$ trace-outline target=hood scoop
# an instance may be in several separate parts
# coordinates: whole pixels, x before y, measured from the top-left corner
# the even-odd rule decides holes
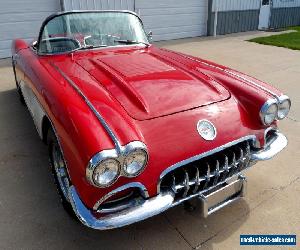
[[[115,97],[131,117],[138,120],[146,120],[168,115],[221,101],[230,98],[229,92],[219,84],[215,82],[205,75],[187,68],[183,65],[173,64],[166,59],[154,55],[147,51],[135,50],[137,51],[113,52],[109,54],[104,54],[87,59],[80,59],[77,63],[90,73],[95,79],[109,91],[111,95]]]

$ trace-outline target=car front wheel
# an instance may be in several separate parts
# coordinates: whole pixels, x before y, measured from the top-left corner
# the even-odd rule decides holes
[[[51,127],[48,132],[47,139],[48,148],[50,163],[56,186],[63,206],[66,211],[74,218],[76,218],[76,216],[73,210],[69,200],[69,188],[71,184],[71,182],[69,176],[64,159],[61,149],[56,136]]]

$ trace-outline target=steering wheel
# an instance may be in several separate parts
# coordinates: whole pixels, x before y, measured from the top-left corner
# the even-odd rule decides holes
[[[120,39],[120,37],[115,35],[109,34],[91,34],[93,35],[88,35],[84,37],[84,45],[86,46],[91,45],[95,46],[104,45],[113,45],[114,43],[113,41],[116,39]]]

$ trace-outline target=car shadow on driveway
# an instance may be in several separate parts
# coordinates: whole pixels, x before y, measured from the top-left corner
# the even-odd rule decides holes
[[[215,236],[222,231],[221,241],[233,234],[247,219],[249,212],[248,204],[242,200],[228,207],[205,219],[201,218],[199,208],[192,212],[188,212],[181,206],[172,209],[162,214],[142,222],[119,229],[107,231],[97,231],[87,228],[67,215],[60,203],[52,178],[48,162],[47,148],[39,138],[27,108],[19,102],[16,89],[0,92],[0,226],[0,249],[142,249],[190,249],[205,244],[205,248],[212,249],[215,242]]]

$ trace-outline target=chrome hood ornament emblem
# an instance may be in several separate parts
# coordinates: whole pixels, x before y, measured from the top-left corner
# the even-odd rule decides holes
[[[210,141],[215,139],[216,137],[217,132],[215,127],[212,122],[211,122],[207,120],[199,120],[197,124],[197,130],[200,136],[204,139]]]

